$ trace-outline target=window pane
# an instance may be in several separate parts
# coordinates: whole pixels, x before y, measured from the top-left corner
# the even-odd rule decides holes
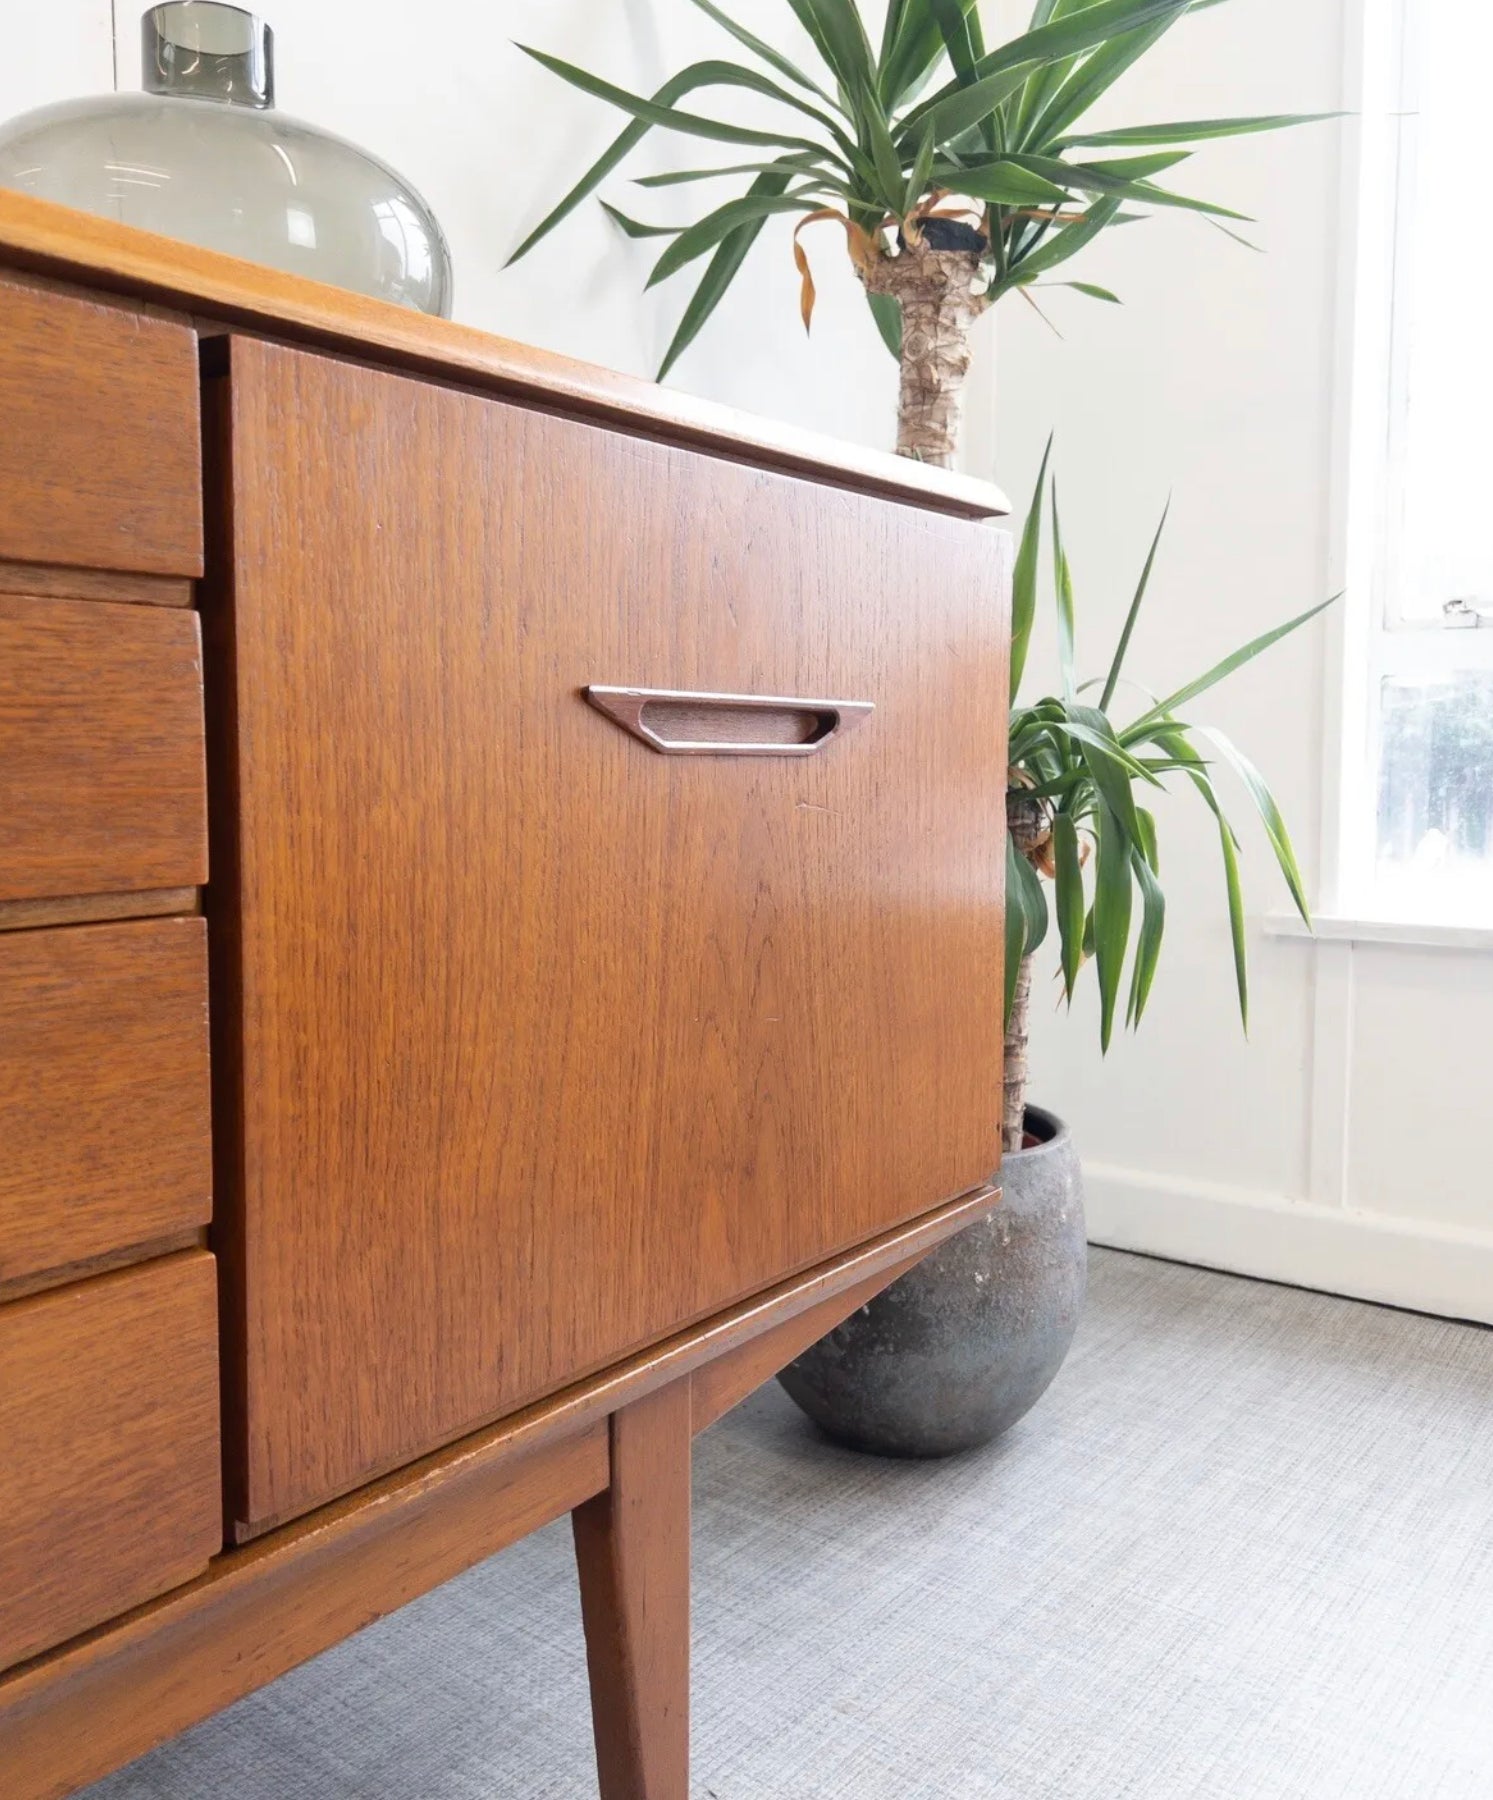
[[[1486,529],[1488,495],[1493,483],[1493,328],[1489,321],[1486,233],[1475,226],[1468,212],[1468,173],[1480,165],[1486,138],[1488,68],[1493,67],[1493,9],[1482,0],[1425,0],[1415,8],[1411,39],[1413,116],[1402,125],[1408,177],[1402,187],[1400,220],[1399,379],[1404,385],[1404,438],[1399,448],[1401,482],[1398,555],[1393,558],[1389,613],[1410,622],[1437,621],[1450,600],[1493,611],[1493,534]]]
[[[1391,916],[1472,920],[1493,924],[1493,671],[1477,670],[1442,676],[1390,676],[1381,684],[1381,747],[1378,798],[1378,899]]]

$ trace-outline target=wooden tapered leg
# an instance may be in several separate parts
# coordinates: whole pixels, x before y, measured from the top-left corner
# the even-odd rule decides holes
[[[689,1584],[691,1384],[687,1376],[615,1414],[610,1421],[610,1488],[572,1513],[585,1630],[601,1800],[689,1800]]]

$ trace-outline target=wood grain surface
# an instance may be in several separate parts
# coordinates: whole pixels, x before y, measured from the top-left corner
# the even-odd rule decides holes
[[[215,1281],[212,1257],[193,1251],[0,1308],[0,1667],[30,1656],[197,1574],[221,1543]]]
[[[686,1328],[462,1438],[425,1460],[435,1462],[465,1446],[487,1445],[487,1456],[498,1459],[528,1452],[537,1445],[552,1443],[714,1362],[749,1350],[754,1340],[879,1273],[915,1261],[963,1227],[987,1216],[1000,1201],[1000,1189],[984,1186],[812,1269],[800,1272],[709,1319]],[[234,1541],[241,1544],[285,1527],[299,1514],[237,1527]],[[402,1465],[395,1465],[386,1478],[398,1476]]]
[[[202,547],[196,335],[185,325],[147,316],[127,304],[104,304],[0,278],[0,557],[22,561],[183,576],[200,574]]]
[[[610,1475],[608,1489],[573,1512],[573,1527],[587,1649],[600,1800],[689,1800],[691,1426],[690,1381],[682,1380],[613,1415],[610,1427]]]
[[[132,604],[154,604],[188,608],[194,601],[194,583],[190,579],[25,563],[0,561],[0,592],[32,596],[71,599],[95,599]]]
[[[461,1456],[435,1470],[416,1469],[327,1509],[259,1544],[219,1558],[205,1576],[103,1631],[0,1680],[0,1759],[6,1800],[63,1800],[84,1784],[97,1779],[580,1504],[607,1484],[609,1445],[604,1421],[576,1435],[496,1467]],[[439,1763],[440,1745],[431,1744],[432,1767]]]
[[[243,1404],[243,1519],[303,1508],[978,1184],[996,1164],[1007,545],[1004,534],[282,348],[235,340],[231,392],[233,716],[241,917],[223,920],[222,942],[241,941],[240,1169],[219,1181],[226,1277],[244,1310],[227,1355]],[[657,757],[584,703],[587,682],[874,700],[874,719],[806,760]]]
[[[214,470],[215,891],[211,897],[217,1037],[232,1515],[265,1537],[204,1564],[221,1543],[213,1261],[198,1248],[3,1303],[26,1286],[190,1239],[191,1223],[0,1282],[0,1666],[0,1761],[7,1800],[56,1800],[564,1510],[579,1508],[607,1799],[687,1793],[687,1436],[803,1337],[993,1201],[999,930],[1006,543],[974,523],[1005,509],[994,490],[40,203],[0,193],[0,288],[0,415],[20,436],[0,445],[0,917],[21,960],[0,939],[0,1084],[5,1081],[7,966],[29,1039],[19,1106],[0,1086],[0,1123],[25,1116],[48,1079],[83,1103],[76,1145],[47,1132],[9,1195],[0,1142],[0,1240],[15,1225],[21,1263],[64,1253],[69,1232],[118,1239],[148,1207],[186,1205],[168,1154],[160,1193],[127,1192],[155,1107],[160,1145],[183,1147],[201,1059],[168,1024],[188,1010],[187,967],[84,956],[102,929],[40,930],[101,908],[190,903],[205,878],[200,652],[187,585],[202,565],[195,331],[156,302],[384,366],[384,373],[259,344],[234,343],[235,416]],[[717,757],[659,759],[584,707],[589,682],[874,699],[877,719],[804,764],[723,769]],[[53,275],[124,295],[120,304],[34,287]],[[97,1121],[129,1091],[129,1124],[107,1140]],[[94,974],[113,996],[91,1024],[82,998]],[[74,959],[40,968],[42,940]],[[38,1177],[45,1204],[17,1224]]]
[[[690,395],[400,307],[145,232],[12,191],[0,190],[0,261],[207,316],[201,328],[225,322],[373,360],[609,423],[622,430],[678,443],[968,517],[992,517],[1010,511],[1004,496],[988,483],[709,403]]]
[[[5,1303],[88,1280],[97,1275],[158,1259],[189,1249],[209,1249],[206,1227],[194,1227],[174,1231],[64,1264],[51,1266],[41,1271],[0,1282],[0,1303]]]
[[[731,1363],[757,1340],[915,1257],[988,1212],[998,1196],[986,1188],[770,1291],[678,1337],[390,1475],[251,1544],[216,1557],[203,1577],[0,1679],[0,1763],[12,1783],[4,1800],[57,1800],[265,1683],[405,1601],[609,1486],[609,1415],[703,1371],[715,1358]],[[725,1384],[691,1387],[691,1424],[701,1395],[721,1396]]]
[[[200,632],[196,614],[162,607],[0,596],[0,901],[196,886],[206,879],[206,818]]]
[[[692,1429],[696,1434],[718,1420],[789,1363],[921,1261],[922,1256],[915,1256],[880,1270],[794,1314],[735,1349],[706,1363],[692,1375]]]
[[[201,909],[200,891],[195,887],[142,890],[133,893],[81,895],[20,900],[0,900],[0,933],[33,930],[37,928],[199,913]]]
[[[211,1210],[206,931],[202,919],[186,918],[0,935],[0,1283],[205,1225]]]

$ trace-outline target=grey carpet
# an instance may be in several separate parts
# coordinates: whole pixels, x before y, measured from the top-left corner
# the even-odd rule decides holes
[[[1493,1795],[1493,1333],[1112,1253],[1094,1252],[1089,1316],[1067,1367],[1042,1406],[994,1449],[943,1465],[897,1465],[861,1458],[823,1443],[772,1386],[701,1439],[697,1454],[695,1800],[1487,1800]],[[93,1800],[586,1800],[594,1796],[582,1644],[567,1530],[561,1525],[517,1546],[92,1789]]]

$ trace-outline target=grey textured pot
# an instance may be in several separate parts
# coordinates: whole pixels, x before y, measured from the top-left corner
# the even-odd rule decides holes
[[[940,1456],[986,1444],[1019,1420],[1045,1392],[1070,1347],[1084,1300],[1087,1262],[1080,1167],[1068,1129],[1054,1115],[1028,1107],[1025,1128],[1037,1144],[1003,1158],[1003,1202],[990,1217],[953,1238],[811,1348],[778,1376],[790,1396],[827,1433],[852,1447],[891,1456]]]

